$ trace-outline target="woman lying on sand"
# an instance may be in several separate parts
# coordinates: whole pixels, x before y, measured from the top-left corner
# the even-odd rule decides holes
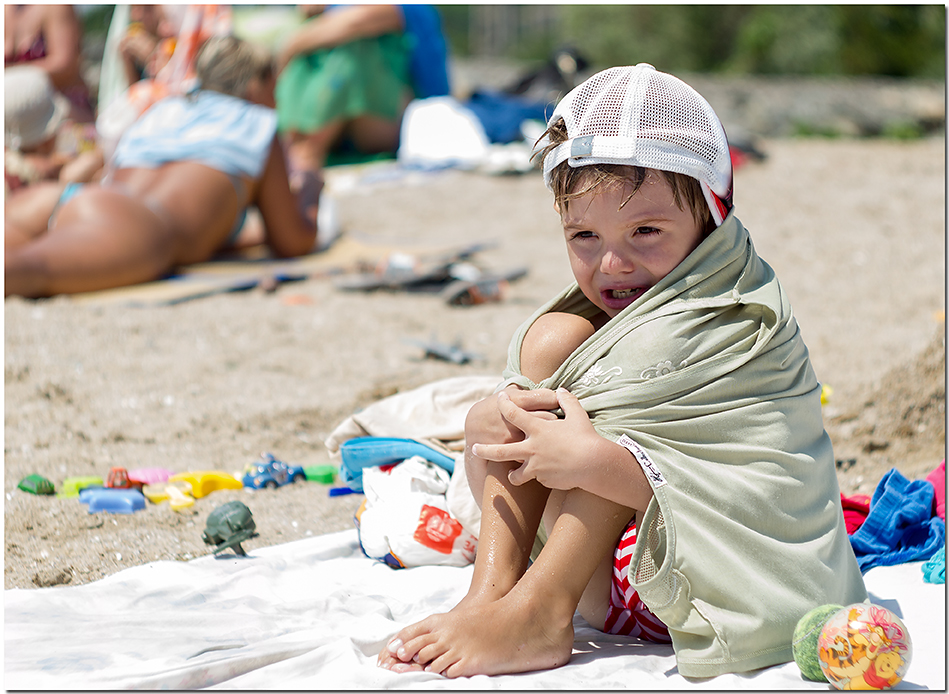
[[[249,205],[257,206],[263,220],[266,243],[275,255],[288,258],[314,249],[320,181],[311,174],[300,176],[291,190],[284,155],[276,135],[276,117],[272,108],[274,80],[270,59],[249,44],[233,37],[214,37],[201,49],[196,66],[201,88],[190,95],[165,98],[147,111],[122,137],[101,185],[38,185],[8,199],[5,208],[5,293],[36,297],[103,289],[160,279],[176,266],[206,261],[236,238]]]

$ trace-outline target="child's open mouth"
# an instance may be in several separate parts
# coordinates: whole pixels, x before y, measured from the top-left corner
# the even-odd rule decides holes
[[[606,306],[612,310],[621,310],[632,303],[646,291],[646,287],[633,287],[635,288],[612,289],[602,290],[601,295]]]
[[[624,299],[636,295],[640,293],[640,289],[627,289],[623,290],[611,290],[612,298],[619,299]]]

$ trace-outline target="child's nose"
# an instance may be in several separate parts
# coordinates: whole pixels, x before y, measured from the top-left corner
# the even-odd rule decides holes
[[[627,255],[615,249],[607,249],[601,259],[601,272],[608,275],[613,274],[628,273],[634,271],[634,264],[631,258]]]

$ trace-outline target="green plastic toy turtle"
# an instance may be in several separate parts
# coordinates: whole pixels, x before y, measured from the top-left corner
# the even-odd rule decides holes
[[[215,546],[214,555],[228,548],[232,548],[239,556],[247,556],[240,543],[257,536],[256,527],[251,512],[246,505],[239,501],[231,501],[215,509],[208,517],[205,530],[202,534],[202,538],[206,544]]]

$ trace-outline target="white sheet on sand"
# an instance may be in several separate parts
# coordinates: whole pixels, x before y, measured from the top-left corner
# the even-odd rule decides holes
[[[577,617],[573,657],[566,666],[552,671],[450,680],[428,673],[396,674],[376,667],[377,652],[397,630],[433,612],[448,610],[462,597],[470,580],[471,567],[422,567],[397,571],[361,555],[355,529],[253,551],[245,559],[229,553],[182,562],[158,562],[131,568],[87,585],[5,591],[5,688],[50,690],[139,688],[340,689],[406,688],[531,689],[829,689],[828,684],[804,681],[794,662],[742,675],[728,675],[706,680],[688,680],[677,673],[672,648],[599,633]],[[872,569],[865,577],[871,600],[901,615],[911,635],[915,652],[905,680],[898,688],[946,689],[945,586],[923,582],[920,562]]]

